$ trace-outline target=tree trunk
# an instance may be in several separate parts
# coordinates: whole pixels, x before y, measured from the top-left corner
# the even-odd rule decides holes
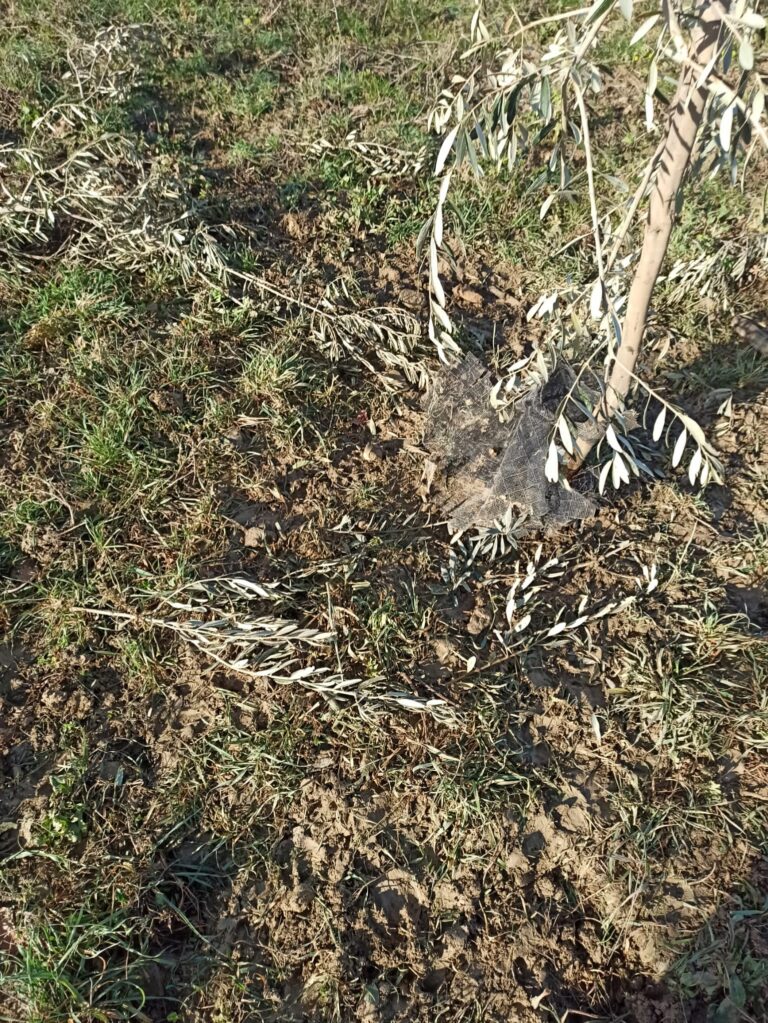
[[[622,408],[632,382],[640,350],[652,295],[667,250],[674,221],[676,199],[688,167],[703,114],[707,96],[707,86],[695,87],[702,66],[706,66],[717,50],[720,40],[723,13],[727,6],[718,0],[702,0],[697,9],[698,24],[692,30],[689,54],[692,63],[683,64],[668,118],[665,143],[659,158],[655,182],[652,188],[641,253],[629,294],[620,344],[606,373],[604,397],[594,413],[594,420],[584,425],[577,438],[571,468],[576,469],[582,464],[596,443],[602,438],[613,415]]]

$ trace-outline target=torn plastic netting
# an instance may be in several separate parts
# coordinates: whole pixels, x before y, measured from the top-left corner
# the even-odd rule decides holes
[[[454,532],[474,527],[491,527],[503,520],[510,507],[526,515],[531,528],[553,529],[594,515],[595,505],[588,497],[561,484],[548,481],[545,476],[545,463],[558,403],[565,391],[557,374],[544,384],[527,392],[516,404],[510,420],[502,423],[490,402],[491,381],[485,367],[471,354],[457,366],[442,371],[434,380],[426,399],[426,422],[424,443],[432,458],[429,468],[435,494]]]

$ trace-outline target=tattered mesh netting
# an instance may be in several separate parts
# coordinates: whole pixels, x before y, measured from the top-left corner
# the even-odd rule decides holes
[[[560,399],[565,393],[563,375],[557,373],[546,383],[531,390],[518,401],[509,422],[502,422],[490,402],[491,381],[486,370],[476,358],[470,354],[457,366],[444,370],[435,378],[426,399],[426,423],[424,443],[432,458],[433,486],[435,495],[448,519],[452,530],[459,531],[474,527],[491,527],[502,520],[510,507],[527,515],[531,528],[557,528],[571,521],[591,517],[596,506],[589,498],[561,484],[553,484],[544,477],[547,451],[555,423],[554,416]]]

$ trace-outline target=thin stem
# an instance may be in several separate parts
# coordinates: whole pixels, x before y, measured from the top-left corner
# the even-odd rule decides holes
[[[593,160],[586,106],[582,90],[575,78],[571,75],[570,80],[574,90],[580,113],[586,162],[586,168],[589,196],[597,263],[600,280],[604,283],[604,269],[602,247],[599,224],[599,215],[595,190]]]
[[[534,20],[524,24],[520,23],[519,27],[512,31],[507,29],[501,36],[490,36],[486,39],[478,42],[462,53],[461,58],[465,58],[494,42],[506,41],[524,34],[528,30],[546,25],[584,16],[589,13],[592,7],[584,7],[573,10],[561,12]]]

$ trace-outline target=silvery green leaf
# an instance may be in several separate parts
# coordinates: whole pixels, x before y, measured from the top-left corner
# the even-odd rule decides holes
[[[623,179],[615,175],[605,174],[604,177],[608,181],[621,192],[628,193],[629,191],[629,186]]]
[[[709,463],[705,461],[701,468],[700,479],[700,486],[705,487],[709,479],[710,473]]]
[[[518,136],[514,131],[510,134],[507,152],[507,161],[509,170],[512,170],[516,161],[518,149]]]
[[[605,13],[613,4],[615,0],[595,0],[595,2],[589,11],[586,19],[588,24],[593,22]]]
[[[564,448],[568,454],[572,456],[574,452],[573,440],[567,423],[564,416],[562,414],[558,420],[558,429],[560,438]]]
[[[737,18],[743,24],[751,28],[759,30],[766,28],[766,19],[761,15],[757,14],[754,10],[751,9],[746,11]]]
[[[451,331],[451,321],[446,311],[436,303],[432,307],[432,312],[441,327],[448,331]]]
[[[699,474],[701,467],[703,458],[701,448],[697,448],[691,460],[688,475],[691,486],[694,485]]]
[[[598,320],[602,318],[603,295],[603,287],[602,282],[599,277],[593,284],[590,299],[590,314],[594,320]]]
[[[466,155],[467,149],[466,143],[467,139],[467,133],[464,131],[460,131],[456,140],[455,147],[455,159],[454,166],[457,170],[461,166]]]
[[[642,39],[654,26],[660,18],[660,14],[654,14],[646,19],[635,32],[630,41],[630,46],[634,45]]]
[[[443,236],[443,212],[442,205],[439,205],[436,210],[434,216],[433,235],[435,243],[438,247],[442,244]]]
[[[700,70],[695,87],[696,89],[700,88],[709,78],[718,58],[718,52],[716,51],[704,67]]]
[[[596,620],[607,616],[615,611],[617,606],[615,602],[609,602],[601,609],[591,615],[592,620]]]
[[[417,258],[420,258],[426,241],[430,234],[434,218],[433,216],[426,220],[421,229],[417,238],[416,245],[416,252]]]
[[[733,413],[732,405],[733,401],[733,394],[731,393],[720,405],[717,410],[718,415],[730,418]]]
[[[610,423],[606,430],[606,439],[613,450],[617,452],[623,452],[614,428]]]
[[[541,79],[540,100],[540,108],[543,119],[547,122],[550,118],[551,110],[551,87],[549,78],[545,76]]]
[[[720,145],[726,153],[730,150],[732,128],[734,113],[734,106],[730,105],[723,113],[720,125],[719,135]]]
[[[610,310],[609,316],[611,325],[616,339],[617,350],[621,346],[622,340],[622,334],[621,325],[618,319],[614,314],[613,310]]]
[[[666,416],[666,407],[663,407],[661,411],[656,418],[653,426],[652,437],[655,443],[659,441],[664,428]]]
[[[754,65],[754,51],[751,42],[744,37],[741,41],[739,48],[739,62],[742,68],[746,70],[751,70]]]
[[[682,458],[688,437],[688,431],[684,428],[681,432],[678,438],[673,452],[672,463],[672,467],[674,468],[678,466]]]
[[[730,994],[731,1002],[739,1009],[743,1009],[746,1004],[747,997],[746,990],[743,983],[737,974],[733,973],[729,978]]]
[[[602,740],[601,730],[599,720],[593,710],[590,716],[591,726],[596,739],[598,744],[601,744]]]
[[[530,356],[524,356],[508,367],[507,372],[512,374],[524,367],[530,360]]]
[[[600,473],[598,489],[601,496],[604,492],[608,476],[611,469],[612,462],[610,461],[605,463]]]
[[[530,624],[531,620],[531,615],[529,614],[523,617],[515,626],[513,630],[515,633],[519,633],[523,631]]]
[[[646,93],[652,96],[656,91],[658,83],[658,68],[655,58],[650,64],[646,89]]]
[[[761,88],[758,88],[752,100],[751,107],[752,116],[755,121],[759,121],[765,108],[765,94]]]
[[[553,193],[545,199],[541,205],[539,214],[540,218],[540,221],[543,221],[547,213],[555,200],[557,196],[557,193]]]
[[[433,239],[430,244],[430,281],[436,300],[440,306],[445,307],[445,294],[439,277],[438,258],[437,248]]]
[[[548,454],[545,465],[545,476],[548,481],[555,483],[559,477],[559,465],[557,449],[553,440],[550,444]]]
[[[612,464],[612,481],[614,488],[618,490],[621,483],[629,483],[629,476],[625,462],[620,454],[616,452],[613,457]]]
[[[701,446],[705,446],[707,442],[705,435],[698,423],[686,416],[684,422],[690,434]]]
[[[445,138],[440,148],[436,161],[434,173],[439,174],[442,170],[450,153],[459,130],[458,124],[448,134]]]
[[[619,0],[620,11],[627,22],[631,22],[633,14],[633,0]]]
[[[483,172],[479,165],[475,148],[475,145],[468,133],[464,133],[467,153],[471,167],[476,178],[479,178],[483,176]]]
[[[588,621],[589,617],[588,615],[583,615],[570,622],[567,626],[568,630],[571,630],[580,627]]]
[[[567,623],[563,621],[556,624],[551,628],[550,628],[546,634],[547,638],[556,636],[564,631],[567,627]]]
[[[470,23],[470,37],[472,41],[476,41],[476,34],[477,27],[480,21],[481,13],[481,7],[478,5],[472,15]]]

